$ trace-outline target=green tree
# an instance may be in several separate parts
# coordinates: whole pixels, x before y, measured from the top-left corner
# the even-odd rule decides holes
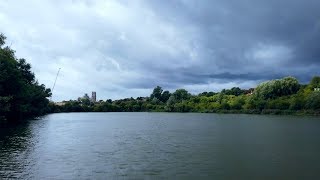
[[[150,96],[151,101],[153,98],[157,98],[159,101],[161,99],[161,95],[163,91],[161,87],[160,86],[156,86],[158,87],[155,87],[151,95]]]
[[[260,84],[261,85],[258,85],[254,92],[254,95],[258,98],[265,99],[263,100],[269,99],[273,99],[277,97],[279,97],[289,95],[297,93],[300,87],[300,85],[297,79],[292,77],[286,77],[282,79],[268,81]]]
[[[178,102],[177,101],[176,98],[172,95],[171,95],[168,100],[166,106],[166,111],[170,111],[169,112],[173,111],[174,107],[174,104]]]
[[[187,90],[183,89],[177,89],[172,95],[175,99],[177,102],[181,102],[183,100],[187,100],[191,98],[191,95]]]
[[[245,103],[245,99],[241,96],[239,96],[231,102],[230,107],[231,109],[235,109],[238,110],[242,109],[242,107]]]
[[[300,110],[304,108],[305,104],[304,98],[302,94],[299,93],[299,94],[294,95],[290,97],[290,105],[289,109],[292,110]]]
[[[0,109],[1,115],[10,121],[15,121],[27,118],[43,115],[49,111],[49,101],[47,98],[51,96],[50,89],[45,88],[44,84],[40,85],[35,79],[35,75],[31,72],[31,65],[27,63],[25,59],[18,59],[16,58],[13,50],[8,47],[2,47],[5,43],[5,37],[2,33],[0,36],[0,105]]]
[[[320,88],[320,76],[317,76],[313,77],[310,83],[311,88]]]
[[[309,109],[320,109],[320,92],[313,92],[307,97],[306,104],[306,108]]]
[[[231,95],[240,96],[238,95],[244,94],[245,91],[243,90],[238,87],[234,87],[230,89],[224,89],[220,92],[226,95]]]
[[[163,91],[163,94],[162,92],[160,100],[164,103],[166,103],[169,98],[170,98],[171,94],[169,91]]]

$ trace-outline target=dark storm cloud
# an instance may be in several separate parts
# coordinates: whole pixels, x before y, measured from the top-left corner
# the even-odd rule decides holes
[[[216,74],[213,72],[207,72],[214,68],[207,67],[209,66],[217,66],[220,73],[214,77],[229,80],[241,78],[246,79],[268,79],[285,75],[294,75],[304,80],[308,79],[319,72],[310,70],[309,75],[305,73],[298,73],[302,66],[319,66],[320,60],[320,12],[318,8],[320,7],[320,1],[285,0],[279,1],[211,1],[172,1],[165,3],[158,1],[153,1],[152,6],[157,13],[161,14],[169,21],[175,22],[178,20],[183,23],[181,27],[193,24],[197,29],[201,36],[200,43],[207,56],[201,61],[208,66],[196,68],[190,66],[190,71],[197,71],[194,73],[200,75],[202,70],[210,74]],[[282,46],[288,48],[292,52],[279,57],[275,54],[265,58],[258,58],[254,59],[245,56],[248,53],[254,53],[254,48],[260,44],[268,46]],[[258,61],[272,61],[271,66],[265,66],[264,63]],[[267,53],[273,53],[272,47]],[[214,54],[210,57],[210,49]],[[233,73],[235,76],[228,76]],[[262,54],[265,49],[261,49]],[[200,77],[199,81],[203,81]]]
[[[304,83],[309,81],[312,76],[319,75],[320,59],[320,0],[172,0],[168,1],[158,0],[133,0],[55,1],[23,1],[0,1],[0,17],[1,31],[5,33],[20,57],[26,57],[32,64],[39,81],[50,87],[58,68],[62,67],[61,76],[58,80],[54,99],[58,100],[75,98],[83,93],[93,90],[97,91],[101,98],[118,98],[130,96],[141,96],[148,95],[154,86],[160,85],[165,89],[187,88],[191,92],[211,91],[236,86],[246,88],[253,87],[258,83],[266,80],[288,76],[294,76]]]

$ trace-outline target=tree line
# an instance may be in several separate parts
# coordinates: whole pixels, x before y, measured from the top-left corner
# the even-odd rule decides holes
[[[272,80],[261,83],[256,88],[242,89],[238,87],[234,87],[230,89],[224,89],[219,92],[205,92],[195,95],[193,95],[184,89],[178,89],[171,93],[167,90],[163,90],[160,86],[155,87],[150,95],[146,97],[128,98],[113,101],[110,99],[105,101],[101,100],[99,102],[93,103],[88,100],[84,99],[65,101],[63,106],[54,106],[54,112],[200,112],[223,113],[248,113],[279,114],[319,114],[320,110],[320,93],[317,88],[320,87],[320,76],[314,76],[309,84],[304,85],[299,83],[297,79],[293,77],[285,77],[281,79]]]

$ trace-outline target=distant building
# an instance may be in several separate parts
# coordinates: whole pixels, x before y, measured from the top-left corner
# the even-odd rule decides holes
[[[320,88],[314,88],[314,92],[315,91],[319,92],[320,90]]]
[[[91,101],[95,103],[96,101],[96,92],[92,92],[92,94]]]

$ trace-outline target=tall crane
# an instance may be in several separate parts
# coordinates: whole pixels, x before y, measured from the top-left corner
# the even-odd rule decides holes
[[[52,99],[53,95],[53,91],[55,87],[56,82],[61,68],[59,68],[54,82],[51,92],[52,92],[52,94],[50,98],[50,102]]]

